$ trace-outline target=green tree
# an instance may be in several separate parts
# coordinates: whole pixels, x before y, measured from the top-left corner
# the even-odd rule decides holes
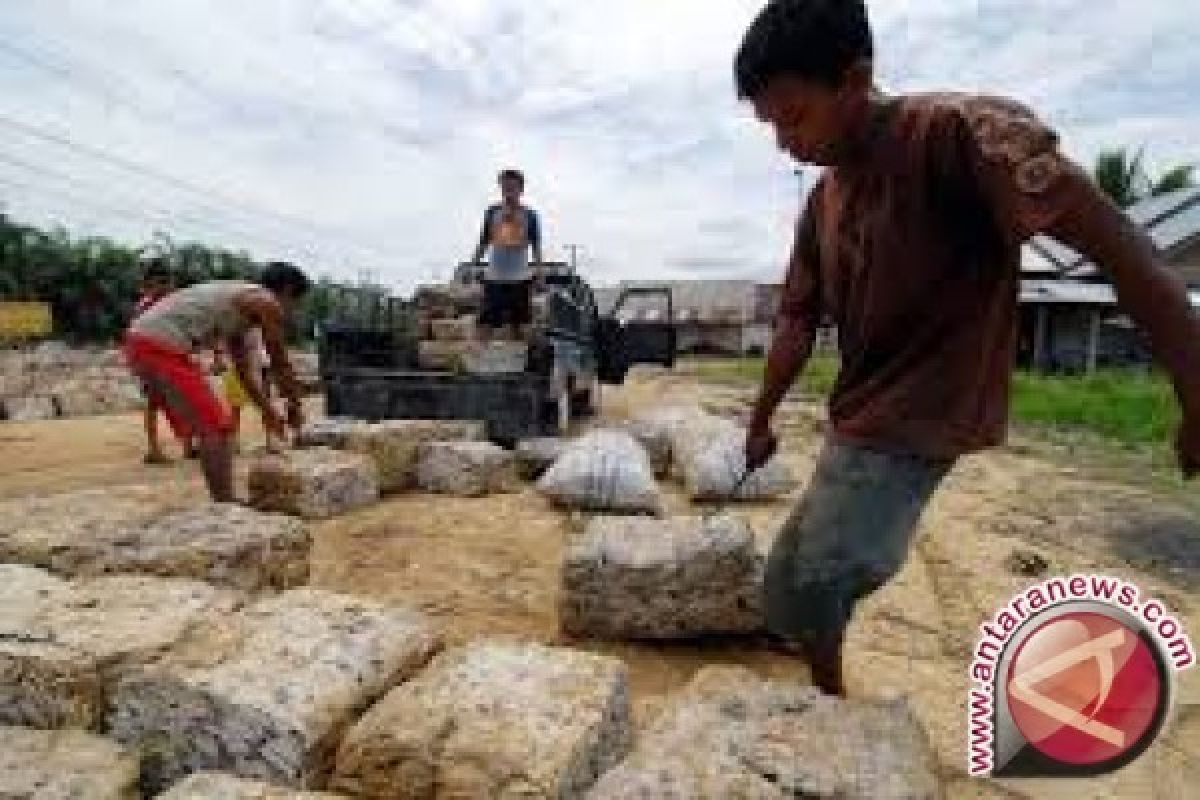
[[[1181,165],[1170,168],[1156,178],[1151,178],[1145,167],[1144,148],[1140,148],[1133,154],[1126,148],[1122,147],[1100,152],[1093,167],[1093,177],[1102,190],[1121,208],[1128,208],[1143,199],[1194,186],[1196,167],[1192,165]]]

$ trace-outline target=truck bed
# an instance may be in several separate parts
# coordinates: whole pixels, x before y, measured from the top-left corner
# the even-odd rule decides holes
[[[554,422],[546,417],[545,404],[551,388],[549,378],[529,373],[473,374],[405,369],[369,368],[342,368],[329,371],[323,376],[326,388],[327,414],[372,420],[399,419],[476,420],[486,422],[488,437],[496,442],[510,443],[525,438],[553,433]]]

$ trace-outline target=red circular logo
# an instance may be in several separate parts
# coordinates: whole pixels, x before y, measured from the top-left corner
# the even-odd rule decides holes
[[[1128,625],[1101,613],[1074,611],[1044,623],[1021,643],[1007,675],[1008,703],[1013,722],[1030,745],[1060,763],[1085,766],[1101,764],[1126,754],[1158,731],[1151,729],[1166,698],[1166,689],[1152,645]]]

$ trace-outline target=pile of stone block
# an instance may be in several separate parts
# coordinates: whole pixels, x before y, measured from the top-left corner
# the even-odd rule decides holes
[[[566,440],[554,437],[542,437],[519,441],[515,451],[518,473],[523,479],[531,481],[539,479],[565,451],[568,445]]]
[[[153,661],[177,643],[194,626],[208,618],[231,614],[240,604],[239,594],[199,582],[138,576],[112,576],[67,583],[44,571],[18,565],[0,565],[0,724],[45,728],[77,727],[84,729],[98,729],[116,683],[128,670]]]
[[[293,450],[283,454],[264,456],[251,463],[247,477],[248,500],[251,506],[259,510],[287,513],[307,519],[327,519],[377,502],[380,496],[379,475],[374,461],[366,455],[320,447],[306,450]]]
[[[761,595],[762,558],[756,549],[752,531],[744,521],[732,516],[704,518],[599,517],[568,540],[564,555],[559,601],[560,627],[569,634],[611,639],[674,639],[706,635],[756,632],[762,628]]]
[[[372,459],[377,469],[381,492],[392,492],[415,488],[418,482],[418,466],[421,446],[432,442],[483,441],[486,433],[484,423],[467,421],[405,420],[393,420],[371,423],[350,419],[321,419],[309,424],[297,437],[297,445],[303,447],[328,447],[367,455]]]
[[[48,342],[31,349],[0,351],[0,418],[12,421],[27,421],[65,417],[77,417],[128,411],[141,408],[143,401],[137,381],[124,365],[118,352],[68,348],[60,343]]]
[[[601,774],[621,760],[629,750],[632,738],[626,669],[621,662],[610,657],[534,644],[485,640],[441,655],[422,674],[393,690],[349,731],[339,750],[332,788],[369,800],[396,798],[505,797],[580,798]]]
[[[420,613],[312,589],[300,589],[261,599],[234,616],[214,617],[153,663],[125,673],[116,688],[107,722],[112,737],[142,751],[142,785],[161,791],[191,772],[213,770],[293,789],[319,789],[333,766],[335,751],[345,729],[371,703],[425,665],[440,646],[440,634]]]

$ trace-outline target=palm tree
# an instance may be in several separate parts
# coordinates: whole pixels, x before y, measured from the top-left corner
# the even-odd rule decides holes
[[[1100,152],[1097,157],[1093,169],[1093,177],[1102,190],[1106,192],[1118,206],[1125,209],[1143,199],[1195,185],[1196,165],[1180,165],[1169,169],[1156,179],[1151,179],[1144,166],[1144,148],[1140,148],[1131,155],[1125,147]]]

